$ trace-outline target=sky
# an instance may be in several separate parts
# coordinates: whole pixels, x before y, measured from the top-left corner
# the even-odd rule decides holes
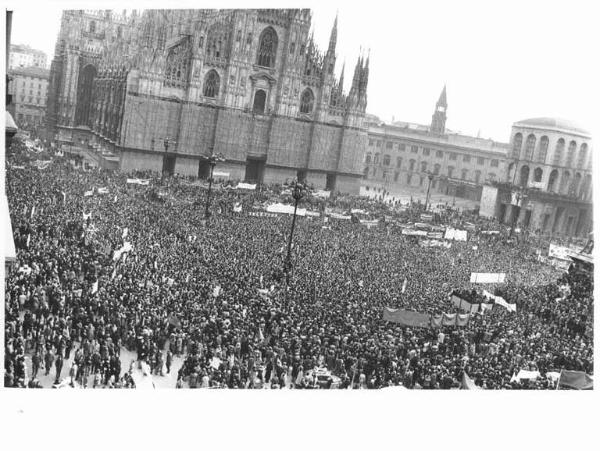
[[[310,7],[313,12],[313,25],[315,40],[321,49],[326,50],[334,18],[338,14],[337,74],[346,61],[345,88],[349,89],[355,64],[361,49],[365,52],[370,49],[370,69],[367,112],[376,115],[386,122],[393,120],[428,124],[443,86],[447,86],[448,111],[447,129],[506,142],[509,138],[511,123],[527,118],[545,116],[571,119],[587,129],[595,126],[599,73],[594,18],[599,17],[592,1],[474,1],[468,0],[438,1],[431,0],[386,2],[375,0],[355,2],[306,1],[241,3],[223,2],[127,2],[127,8],[170,7],[223,7],[227,6],[278,7]],[[14,5],[12,42],[32,46],[48,53],[50,62],[59,28],[61,9],[100,9],[100,3],[71,1]],[[102,2],[102,8],[124,9],[124,2]]]

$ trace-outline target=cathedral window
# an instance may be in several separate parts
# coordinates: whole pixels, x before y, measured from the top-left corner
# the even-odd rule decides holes
[[[265,110],[266,102],[266,92],[263,90],[257,90],[254,97],[253,110],[254,113],[264,114]]]
[[[257,61],[257,65],[264,67],[273,67],[275,63],[275,59],[277,50],[278,39],[275,30],[271,27],[267,27],[262,33],[260,37]]]
[[[220,82],[220,78],[217,72],[212,69],[207,75],[205,79],[203,93],[204,97],[214,98],[218,96]]]
[[[521,133],[517,133],[514,137],[513,144],[512,158],[518,158],[519,156],[522,145],[523,137]]]
[[[314,96],[311,90],[307,88],[308,89],[305,89],[301,97],[300,112],[303,113],[307,114],[311,112],[313,108],[314,98]]]
[[[433,170],[434,175],[439,175],[441,166],[439,164],[435,164],[434,167],[434,172]]]
[[[542,136],[540,143],[538,152],[537,161],[541,163],[545,163],[549,142],[549,140],[547,136]]]
[[[94,21],[90,21],[89,26],[89,32],[91,33],[95,33],[96,29],[96,22]]]
[[[186,81],[187,79],[189,64],[189,55],[187,42],[184,42],[170,49],[167,56],[166,64],[165,83],[168,85],[177,85]]]
[[[577,145],[575,141],[571,141],[568,148],[566,162],[565,161],[565,166],[569,167],[572,165]]]
[[[533,158],[533,154],[535,147],[536,142],[536,138],[535,135],[531,134],[527,137],[525,149],[525,158],[523,159],[531,161]]]
[[[560,138],[557,142],[555,149],[553,161],[553,164],[557,165],[561,162],[563,154],[565,143],[564,139]]]
[[[581,144],[579,153],[578,158],[578,167],[583,169],[587,160],[587,145],[588,144],[584,143],[582,144]]]

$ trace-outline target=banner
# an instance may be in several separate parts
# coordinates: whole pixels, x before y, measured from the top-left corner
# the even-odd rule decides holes
[[[455,229],[451,228],[447,228],[445,233],[444,238],[448,240],[465,241],[467,241],[467,231],[463,230]]]
[[[213,173],[213,177],[217,177],[228,178],[230,175],[230,173],[226,172],[214,171]]]
[[[130,179],[132,178],[127,178],[126,183],[129,184],[136,184],[144,186],[148,186],[150,184],[150,180],[148,179],[142,179],[136,178]]]
[[[539,371],[520,370],[519,373],[511,378],[511,382],[515,381],[520,382],[520,380],[525,379],[534,380],[541,376]]]
[[[85,221],[89,219],[91,219],[92,214],[91,212],[87,214],[85,213],[83,213],[83,220]]]
[[[233,211],[237,213],[241,213],[242,211],[242,204],[238,202],[236,202],[233,208]]]
[[[243,183],[239,182],[235,189],[239,189],[254,190],[256,189],[256,184]]]
[[[549,246],[549,250],[548,255],[549,257],[567,261],[571,262],[570,255],[576,251],[565,246],[559,246],[551,243]]]
[[[511,205],[514,205],[520,207],[522,202],[522,197],[524,197],[520,195],[520,193],[515,191],[511,193]]]
[[[583,372],[579,371],[566,370],[562,370],[559,378],[558,385],[560,387],[565,387],[574,389],[581,390],[593,389],[593,381],[592,377]]]
[[[93,195],[94,191],[92,190],[94,189],[87,191],[84,192],[84,197],[94,196]]]
[[[344,215],[332,212],[331,214],[330,212],[330,217],[334,219],[346,220],[350,220],[351,218],[352,217],[348,215]]]
[[[102,188],[98,188],[97,190],[98,194],[108,194],[108,188],[104,187]]]
[[[278,203],[276,204],[272,204],[267,206],[266,211],[271,213],[290,214],[294,214],[294,206],[285,204]],[[295,211],[297,216],[306,216],[306,209],[299,208]]]
[[[402,235],[413,236],[427,236],[427,232],[425,231],[409,229],[402,229]]]
[[[397,309],[392,309],[384,306],[383,313],[383,320],[396,323],[404,326],[428,328],[430,327],[430,315],[416,312]]]
[[[321,198],[329,198],[330,196],[330,191],[320,190],[313,192],[313,196]]]
[[[466,326],[468,323],[470,318],[470,314],[450,314],[444,313],[440,315],[431,315],[431,327],[435,327],[438,328],[442,326]]]
[[[471,273],[470,283],[504,283],[506,275],[505,273]]]

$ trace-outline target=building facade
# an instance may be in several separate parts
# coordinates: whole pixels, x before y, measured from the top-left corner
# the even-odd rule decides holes
[[[15,44],[10,46],[8,68],[12,69],[30,67],[47,68],[47,56],[43,51],[34,49],[28,46]]]
[[[369,189],[384,189],[391,192],[409,187],[420,189],[424,192],[428,189],[429,175],[432,174],[431,191],[461,198],[480,200],[483,185],[488,181],[504,180],[507,169],[507,156],[510,146],[506,143],[449,132],[445,126],[447,104],[445,86],[436,105],[430,126],[399,122],[386,124],[369,121],[368,138],[363,169],[363,185]]]
[[[8,92],[12,97],[12,101],[9,107],[9,111],[19,127],[26,130],[32,127],[38,127],[44,125],[45,121],[46,105],[49,76],[49,70],[37,67],[27,67],[9,70],[8,74],[10,79],[8,87]]]
[[[570,236],[586,236],[592,229],[592,140],[589,132],[567,120],[543,117],[524,120],[514,123],[511,132],[511,148],[509,156],[510,162],[504,183],[498,183],[488,189],[488,210],[493,211],[500,221],[510,224],[514,224],[542,232]]]
[[[282,182],[296,177],[319,188],[358,193],[362,174],[362,161],[367,135],[364,119],[367,100],[369,61],[361,57],[355,65],[351,90],[347,94],[343,90],[344,69],[339,79],[334,75],[336,61],[337,17],[332,29],[328,49],[321,53],[310,36],[311,16],[310,10],[146,10],[142,14],[87,11],[65,11],[52,65],[48,106],[48,120],[58,141],[72,145],[95,149],[118,157],[121,171],[146,170],[206,177],[209,168],[205,158],[213,153],[221,153],[227,161],[219,164],[219,171],[230,172],[230,178],[265,183]]]

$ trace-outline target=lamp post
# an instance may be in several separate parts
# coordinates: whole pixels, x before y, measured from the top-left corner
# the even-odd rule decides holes
[[[210,214],[209,207],[210,209],[210,198],[212,189],[213,175],[214,168],[218,162],[225,161],[225,158],[220,154],[216,154],[212,153],[209,157],[202,157],[209,163],[210,167],[209,183],[206,202],[205,205],[205,220],[208,221]]]
[[[305,184],[296,181],[292,181],[292,196],[295,202],[294,206],[294,210],[291,227],[289,238],[288,240],[287,253],[284,264],[284,271],[286,278],[286,285],[289,281],[289,273],[292,267],[291,256],[291,252],[293,235],[295,227],[297,208],[299,202],[306,194],[307,189]]]
[[[426,197],[425,206],[425,211],[427,211],[427,206],[429,202],[430,191],[431,183],[434,178],[434,176],[430,171],[428,174],[428,185]]]

